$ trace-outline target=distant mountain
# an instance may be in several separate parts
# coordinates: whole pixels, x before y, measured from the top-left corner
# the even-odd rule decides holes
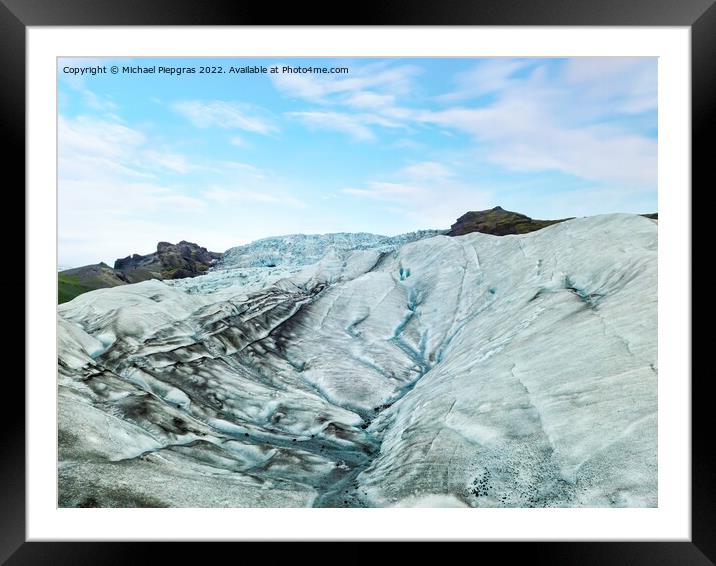
[[[65,270],[58,273],[58,301],[60,304],[68,301],[83,293],[97,289],[117,286],[126,284],[126,281],[120,278],[112,268],[104,263],[99,263]]]
[[[490,209],[479,211],[471,211],[458,218],[447,233],[448,236],[460,236],[471,233],[476,232],[501,236],[513,234],[523,234],[539,230],[548,226],[569,220],[574,217],[552,220],[541,220],[533,219],[526,215],[506,210],[499,206]],[[658,212],[640,215],[654,220],[658,219]]]
[[[129,283],[134,283],[151,279],[174,279],[192,277],[203,274],[222,257],[222,253],[212,252],[191,242],[181,241],[177,244],[162,242],[158,243],[156,252],[145,255],[134,254],[115,261],[114,269],[122,279]]]
[[[553,224],[561,222],[569,219],[549,220],[536,220],[522,214],[505,210],[498,205],[492,209],[479,211],[471,211],[458,218],[446,235],[453,236],[460,236],[471,233],[477,232],[501,236],[513,234],[522,234],[532,232]]]
[[[145,255],[134,254],[125,258],[116,260],[113,268],[104,263],[89,265],[58,272],[58,300],[60,304],[68,301],[79,295],[89,291],[153,279],[174,279],[192,277],[203,274],[222,257],[222,253],[212,252],[194,243],[182,241],[177,244],[162,242],[158,243],[156,252]]]

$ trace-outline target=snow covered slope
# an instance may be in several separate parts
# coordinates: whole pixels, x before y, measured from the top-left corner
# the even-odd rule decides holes
[[[567,221],[530,234],[500,237],[476,233],[459,237],[433,236],[388,249],[369,245],[305,249],[286,265],[258,267],[270,253],[226,253],[231,262],[256,271],[253,283],[189,288],[153,281],[87,293],[60,307],[60,505],[241,506],[656,506],[657,324],[657,224],[636,215],[607,215]],[[320,261],[300,267],[302,254]]]
[[[423,230],[391,237],[367,233],[339,233],[310,235],[300,234],[266,238],[245,245],[232,248],[225,253],[222,263],[223,268],[259,267],[283,265],[300,266],[309,265],[321,260],[330,250],[340,251],[374,250],[383,252],[392,251],[407,243],[434,236],[445,231],[433,230]]]
[[[262,239],[245,245],[232,248],[226,251],[220,264],[200,278],[188,278],[166,281],[169,285],[179,288],[189,293],[210,293],[229,287],[244,287],[245,291],[261,289],[280,279],[296,274],[303,268],[330,256],[344,260],[354,251],[363,250],[373,250],[383,252],[392,252],[407,243],[435,236],[446,231],[432,230],[422,230],[391,237],[367,233],[337,233],[314,235],[295,234]]]

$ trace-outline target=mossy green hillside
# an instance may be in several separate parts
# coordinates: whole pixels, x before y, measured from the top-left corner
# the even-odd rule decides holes
[[[59,273],[58,276],[58,305],[67,302],[84,293],[100,288],[105,286],[101,284],[96,286],[81,281],[78,277]]]

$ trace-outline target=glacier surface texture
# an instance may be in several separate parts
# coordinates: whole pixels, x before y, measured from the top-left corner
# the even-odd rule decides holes
[[[394,239],[358,234],[277,237],[227,251],[221,267],[202,277],[169,282],[153,281],[88,292],[59,307],[59,506],[311,507],[461,506],[478,507],[656,507],[657,503],[657,223],[636,215],[616,214],[570,220],[529,234],[500,237],[476,233],[454,238],[428,231]]]

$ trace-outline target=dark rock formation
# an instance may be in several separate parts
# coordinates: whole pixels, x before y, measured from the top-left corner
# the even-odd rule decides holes
[[[134,254],[121,259],[117,259],[113,268],[104,263],[89,265],[58,272],[58,303],[64,303],[79,295],[89,291],[152,279],[176,279],[201,275],[222,257],[222,253],[212,252],[191,242],[182,241],[177,244],[165,242],[158,243],[156,252],[145,255]]]
[[[521,234],[535,231],[550,225],[568,220],[568,218],[555,220],[536,220],[522,214],[505,210],[499,206],[489,210],[467,212],[454,223],[447,235],[452,236],[460,236],[474,232],[478,232],[500,236],[512,234]]]
[[[145,255],[134,254],[115,261],[114,269],[120,278],[129,283],[134,283],[150,279],[176,279],[200,275],[209,269],[223,254],[209,251],[205,248],[190,242],[182,241],[176,244],[165,242],[158,243],[156,252]]]

